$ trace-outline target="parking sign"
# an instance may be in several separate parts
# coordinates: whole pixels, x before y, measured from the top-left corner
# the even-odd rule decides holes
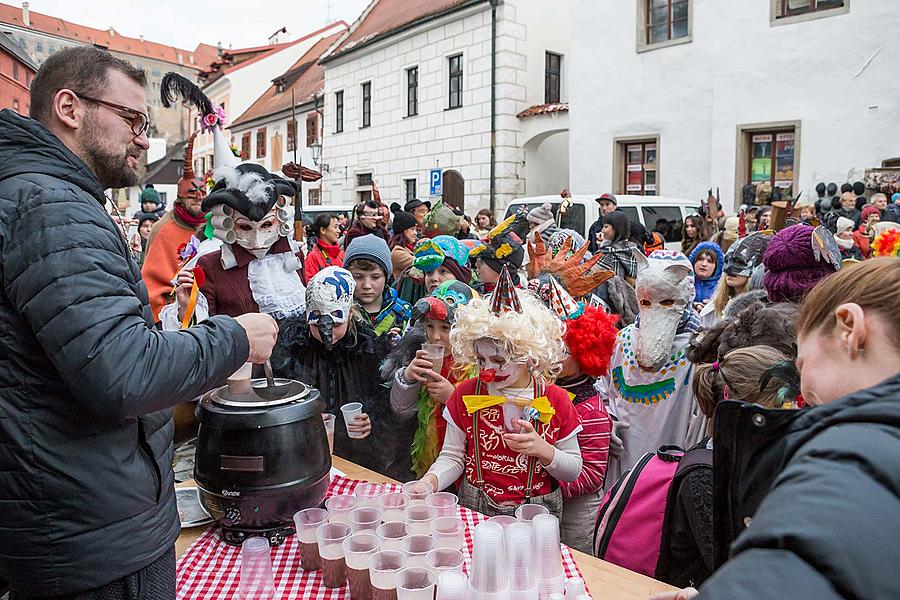
[[[429,178],[430,186],[430,191],[429,195],[433,197],[442,195],[442,169],[431,169]]]

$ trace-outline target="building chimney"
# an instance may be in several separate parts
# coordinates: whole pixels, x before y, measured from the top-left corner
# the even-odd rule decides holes
[[[140,34],[139,37],[140,42],[144,43],[144,38],[143,34]]]
[[[217,45],[217,52],[219,57],[221,57],[223,53],[223,47],[221,42],[218,42]]]
[[[108,34],[109,32],[110,37],[115,37],[116,33],[113,27],[111,25],[108,29]]]
[[[25,1],[26,2],[22,2],[22,19],[24,25],[30,27],[30,19],[29,2]]]

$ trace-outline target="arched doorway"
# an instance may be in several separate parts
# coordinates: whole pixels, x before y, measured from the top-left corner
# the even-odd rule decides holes
[[[454,170],[448,170],[443,172],[443,182],[442,180],[443,189],[442,198],[443,202],[453,208],[465,211],[465,198],[464,179],[461,174]]]

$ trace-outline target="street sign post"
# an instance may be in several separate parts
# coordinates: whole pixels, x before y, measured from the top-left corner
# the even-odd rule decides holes
[[[431,169],[429,174],[430,190],[429,195],[432,197],[442,196],[442,169]]]

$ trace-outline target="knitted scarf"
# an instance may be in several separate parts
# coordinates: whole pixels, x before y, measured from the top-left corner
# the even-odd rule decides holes
[[[188,225],[196,228],[205,223],[205,215],[195,216],[191,215],[181,203],[175,203],[174,208],[175,216],[180,220]]]

